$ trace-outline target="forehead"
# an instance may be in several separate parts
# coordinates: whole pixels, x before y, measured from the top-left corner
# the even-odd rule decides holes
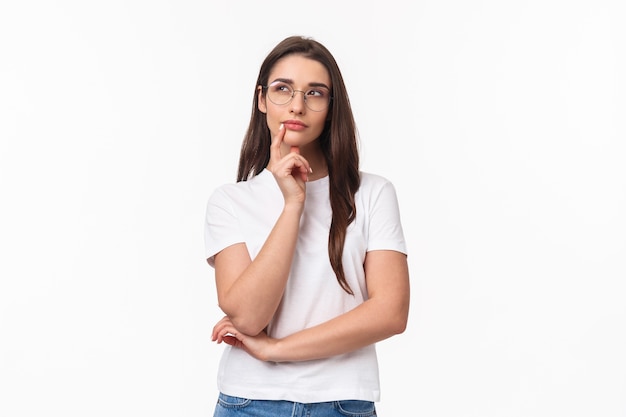
[[[322,83],[330,86],[331,82],[330,75],[325,66],[315,60],[299,55],[289,55],[278,60],[270,72],[269,77],[269,83],[278,78],[291,80],[296,84],[301,84]]]

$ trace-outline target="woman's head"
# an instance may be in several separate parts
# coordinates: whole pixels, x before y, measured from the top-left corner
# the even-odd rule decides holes
[[[285,39],[275,46],[262,63],[255,86],[250,124],[241,150],[238,180],[244,180],[259,173],[267,166],[272,135],[276,134],[279,125],[287,119],[306,119],[314,128],[306,130],[307,138],[287,129],[285,143],[298,139],[308,142],[317,140],[327,162],[330,172],[332,168],[330,162],[338,157],[345,161],[356,158],[353,162],[358,164],[355,124],[343,77],[334,57],[326,47],[313,39],[299,36],[292,36]],[[272,85],[277,79],[290,81],[280,86],[283,91],[290,87],[294,97],[286,104],[277,106],[272,99]],[[308,102],[314,102],[311,96],[326,93],[325,86],[330,96],[326,108],[314,107],[317,111],[311,109],[312,103],[308,103],[303,94],[310,92]],[[298,115],[300,107],[305,115]],[[294,145],[306,145],[306,143],[290,143]]]
[[[285,131],[283,147],[284,153],[288,152],[290,146],[296,146],[310,157],[313,151],[319,155],[319,144],[317,140],[324,130],[328,117],[329,106],[332,98],[332,85],[329,73],[321,63],[300,54],[290,54],[279,59],[272,68],[267,82],[257,87],[258,109],[265,114],[266,123],[272,137],[277,136],[280,125],[284,125]]]

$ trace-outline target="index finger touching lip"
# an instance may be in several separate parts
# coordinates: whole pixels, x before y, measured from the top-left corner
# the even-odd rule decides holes
[[[277,134],[275,135],[275,139],[277,140],[279,147],[284,137],[285,131],[284,123],[283,125],[282,122],[279,126],[279,128]]]
[[[271,145],[270,147],[270,156],[272,157],[271,155],[276,155],[273,157],[279,159],[281,157],[280,150],[282,142],[284,137],[285,131],[284,125],[281,123],[279,127],[279,129],[277,133],[272,139]]]

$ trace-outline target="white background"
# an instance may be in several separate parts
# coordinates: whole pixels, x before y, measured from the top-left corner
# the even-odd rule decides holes
[[[210,329],[218,317],[212,271],[203,260],[202,226],[206,199],[216,186],[235,179],[239,148],[248,121],[258,68],[271,47],[290,34],[313,36],[331,50],[343,70],[361,137],[362,169],[389,177],[397,187],[410,254],[412,305],[407,333],[379,343],[382,391],[379,416],[471,417],[626,416],[626,8],[622,1],[498,1],[338,2],[119,0],[105,1],[5,1],[0,7],[0,416],[211,416],[216,396],[216,367],[222,348],[210,342]]]

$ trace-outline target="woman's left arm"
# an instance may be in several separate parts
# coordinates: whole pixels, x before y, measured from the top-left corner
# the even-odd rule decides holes
[[[254,338],[237,332],[228,319],[224,318],[214,329],[213,339],[219,342],[223,341],[227,343],[244,349],[258,359],[275,362],[292,361],[301,361],[325,358],[353,351],[404,332],[407,326],[410,298],[410,290],[408,264],[406,255],[397,251],[385,250],[375,250],[367,253],[364,265],[369,298],[354,309],[328,321],[293,334],[282,339],[272,339],[263,333]]]

